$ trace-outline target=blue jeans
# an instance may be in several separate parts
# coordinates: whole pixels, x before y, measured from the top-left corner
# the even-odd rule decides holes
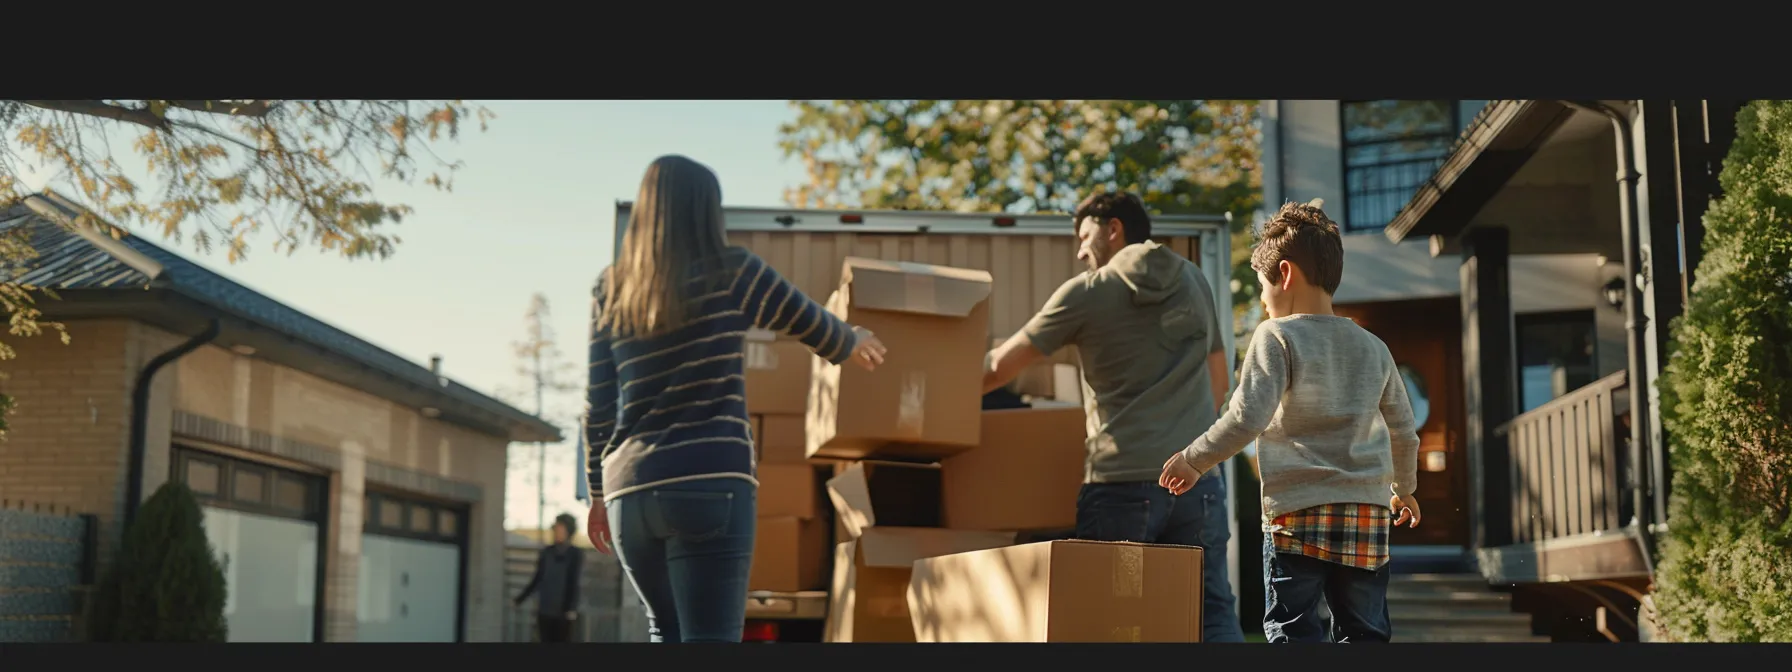
[[[1342,643],[1388,643],[1391,638],[1391,627],[1386,598],[1389,575],[1388,564],[1373,572],[1296,554],[1275,552],[1271,535],[1265,534],[1263,551],[1265,600],[1264,633],[1269,643],[1316,643],[1330,641]],[[1330,612],[1330,628],[1324,623],[1318,610],[1322,598]]]
[[[1079,539],[1197,546],[1203,548],[1203,642],[1234,643],[1244,641],[1227,569],[1227,549],[1230,537],[1224,481],[1217,469],[1200,479],[1192,489],[1178,498],[1155,482],[1089,483],[1083,485],[1078,497],[1076,535]]]
[[[667,484],[623,495],[605,504],[617,556],[625,574],[645,604],[650,641],[668,643],[705,642],[741,642],[756,524],[756,488],[752,482],[736,478],[713,478]]]

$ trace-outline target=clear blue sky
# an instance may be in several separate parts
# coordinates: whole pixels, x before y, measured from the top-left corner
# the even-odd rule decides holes
[[[452,193],[388,183],[377,186],[380,198],[411,204],[417,211],[397,230],[404,240],[395,256],[385,261],[347,261],[306,249],[290,257],[273,254],[267,238],[256,241],[248,261],[231,266],[221,254],[201,255],[186,244],[175,248],[236,280],[425,366],[433,353],[443,355],[446,375],[489,394],[521,386],[510,344],[524,336],[523,317],[533,293],[543,291],[549,300],[559,344],[575,376],[582,376],[591,283],[610,258],[615,200],[632,200],[648,162],[663,154],[682,153],[717,170],[728,205],[779,205],[785,188],[804,181],[801,163],[783,160],[777,145],[777,125],[794,118],[786,101],[500,101],[483,103],[498,115],[489,129],[437,147],[439,155],[465,160]],[[574,442],[550,450],[548,519],[563,509],[584,516],[573,498]],[[533,473],[512,469],[506,526],[534,527],[537,509]],[[548,401],[547,416],[572,434],[583,396],[572,394]],[[514,452],[533,452],[533,446],[517,446]]]

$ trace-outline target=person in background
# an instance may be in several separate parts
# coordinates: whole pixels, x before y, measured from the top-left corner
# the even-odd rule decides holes
[[[829,362],[876,369],[887,350],[869,331],[847,325],[797,290],[754,253],[726,244],[720,184],[712,170],[683,156],[665,156],[653,161],[644,178],[616,259],[595,285],[585,432],[590,454],[587,471],[593,503],[587,534],[600,551],[614,550],[627,577],[643,600],[652,642],[739,642],[742,636],[756,517],[756,459],[745,401],[744,362],[746,330],[756,327],[790,335]]]
[[[1261,474],[1264,527],[1265,636],[1269,642],[1386,643],[1392,636],[1386,600],[1390,523],[1419,525],[1421,512],[1414,497],[1419,441],[1404,382],[1385,344],[1348,318],[1334,315],[1331,300],[1341,281],[1343,249],[1337,226],[1315,205],[1289,203],[1267,223],[1252,258],[1270,319],[1256,327],[1241,373],[1240,384],[1224,417],[1185,449],[1164,461],[1159,483],[1173,494],[1187,494],[1204,474],[1257,440]],[[1319,614],[1321,602],[1331,611],[1329,620]]]
[[[583,566],[583,552],[570,543],[577,526],[576,518],[564,513],[557,516],[551,528],[552,542],[540,551],[533,576],[513,602],[520,607],[533,593],[537,600],[537,625],[539,640],[544,643],[570,643],[574,624],[578,618],[581,570]]]
[[[1077,346],[1084,380],[1093,394],[1085,395],[1088,429],[1085,482],[1077,498],[1077,538],[1197,546],[1205,549],[1203,575],[1203,642],[1244,642],[1227,568],[1230,531],[1224,481],[1217,472],[1198,481],[1194,498],[1174,498],[1156,483],[1164,460],[1189,444],[1214,422],[1228,387],[1228,369],[1214,296],[1200,269],[1188,259],[1152,241],[1150,217],[1136,195],[1102,191],[1081,203],[1072,219],[1079,245],[1077,256],[1089,268],[1063,284],[1023,329],[987,355],[983,389],[986,394],[1014,380],[1025,368],[1067,346]]]

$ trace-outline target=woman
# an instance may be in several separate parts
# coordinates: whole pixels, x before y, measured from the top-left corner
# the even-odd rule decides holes
[[[743,359],[747,329],[757,327],[793,335],[820,356],[838,365],[849,360],[869,370],[881,363],[886,349],[869,331],[846,325],[794,288],[752,252],[726,245],[720,185],[713,171],[681,155],[654,160],[644,179],[617,259],[599,281],[594,296],[586,434],[592,454],[587,468],[594,502],[588,524],[592,543],[607,554],[613,546],[625,573],[645,602],[651,642],[740,642],[756,520],[755,451],[745,404]]]

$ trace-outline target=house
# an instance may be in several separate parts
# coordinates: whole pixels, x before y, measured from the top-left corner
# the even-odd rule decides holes
[[[1438,160],[1385,228],[1386,246],[1427,251],[1433,264],[1458,270],[1461,290],[1456,305],[1435,307],[1454,316],[1461,337],[1448,340],[1458,362],[1448,393],[1463,399],[1460,430],[1468,488],[1461,494],[1463,534],[1488,584],[1511,587],[1516,607],[1533,615],[1535,627],[1558,639],[1635,640],[1652,573],[1655,535],[1667,526],[1668,466],[1655,387],[1669,335],[1665,326],[1682,312],[1698,264],[1703,212],[1718,192],[1717,173],[1733,137],[1739,101],[1679,100],[1500,100],[1486,105]],[[1591,309],[1561,302],[1546,316],[1536,311],[1540,259],[1588,259],[1598,263],[1569,262],[1578,272],[1547,277],[1557,295],[1597,298]]]
[[[28,236],[40,256],[23,269],[19,282],[56,289],[61,298],[40,300],[46,319],[64,322],[73,341],[65,346],[52,336],[7,339],[20,356],[5,363],[1,389],[19,399],[10,434],[0,445],[0,496],[95,516],[97,552],[102,567],[115,552],[124,525],[147,495],[171,479],[186,483],[201,498],[209,540],[226,559],[231,641],[499,641],[509,595],[505,594],[503,514],[507,444],[560,440],[551,424],[440,376],[438,363],[421,367],[134,235],[115,238],[89,223],[81,206],[55,193],[42,193],[0,212],[0,229]]]

